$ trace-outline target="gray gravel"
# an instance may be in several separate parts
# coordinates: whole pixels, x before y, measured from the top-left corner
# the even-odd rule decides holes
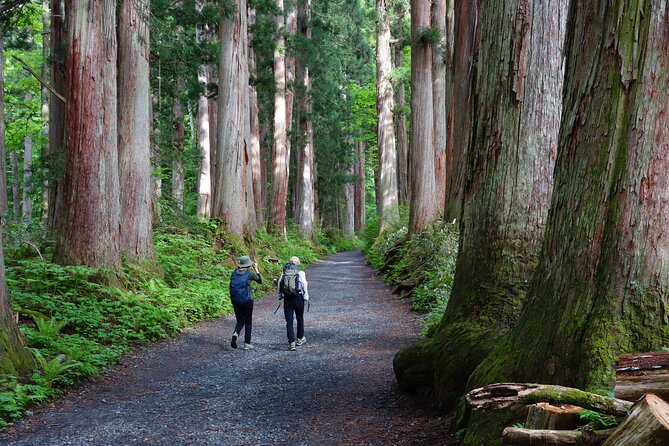
[[[331,256],[317,262],[306,271],[311,299],[311,311],[306,314],[305,333],[308,341],[295,352],[288,351],[282,310],[273,315],[277,302],[275,296],[269,295],[257,301],[254,311],[253,351],[233,350],[228,343],[234,326],[234,316],[199,324],[187,333],[164,342],[137,350],[102,378],[77,388],[0,434],[0,444],[29,445],[271,445],[449,445],[454,443],[449,419],[430,408],[426,400],[399,392],[391,369],[394,352],[418,339],[418,324],[406,301],[391,294],[390,288],[381,282],[357,250]]]

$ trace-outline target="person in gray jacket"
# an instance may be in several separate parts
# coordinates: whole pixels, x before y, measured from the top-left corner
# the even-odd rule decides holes
[[[307,278],[304,271],[299,270],[300,259],[294,255],[285,266],[278,283],[278,288],[279,296],[284,302],[284,314],[286,322],[286,328],[289,346],[288,349],[292,351],[296,350],[296,346],[301,346],[307,341],[304,332],[304,308],[305,304],[309,299]],[[293,279],[293,283],[298,283],[297,290],[290,288],[295,286],[286,284],[291,281],[283,279],[295,276],[297,280]],[[297,339],[294,328],[294,320],[297,319]]]

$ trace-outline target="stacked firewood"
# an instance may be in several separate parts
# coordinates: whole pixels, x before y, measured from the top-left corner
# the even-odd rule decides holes
[[[669,352],[655,352],[623,356],[616,365],[616,380],[613,398],[566,387],[534,384],[500,383],[473,390],[466,397],[473,411],[516,411],[527,414],[524,423],[505,428],[502,434],[502,443],[506,445],[524,446],[547,445],[585,445],[620,446],[669,445],[669,405],[665,400],[669,400]],[[591,414],[598,416],[593,424]],[[608,420],[609,424],[598,422],[602,419]]]

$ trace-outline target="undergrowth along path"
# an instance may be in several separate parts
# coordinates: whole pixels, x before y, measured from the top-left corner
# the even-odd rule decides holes
[[[394,352],[418,339],[417,315],[409,310],[409,302],[391,294],[390,288],[381,282],[358,250],[330,256],[314,264],[306,270],[312,308],[305,316],[306,343],[293,352],[288,350],[282,309],[273,314],[278,302],[273,294],[255,301],[253,332],[254,351],[233,350],[229,344],[234,325],[234,316],[201,323],[184,335],[135,351],[101,379],[76,389],[0,434],[0,444],[25,445],[269,445],[449,445],[454,443],[447,419],[429,408],[427,401],[399,392],[391,369]]]

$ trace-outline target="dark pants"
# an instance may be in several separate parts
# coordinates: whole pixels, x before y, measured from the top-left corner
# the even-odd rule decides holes
[[[295,334],[293,326],[294,316],[297,320],[297,338],[304,338],[304,300],[301,296],[286,300],[284,300],[284,313],[286,321],[287,336],[290,343],[295,342]]]
[[[233,306],[237,322],[235,328],[235,333],[240,334],[242,327],[245,327],[245,334],[244,332],[245,343],[250,344],[251,342],[252,324],[253,300],[243,304],[233,304]]]

